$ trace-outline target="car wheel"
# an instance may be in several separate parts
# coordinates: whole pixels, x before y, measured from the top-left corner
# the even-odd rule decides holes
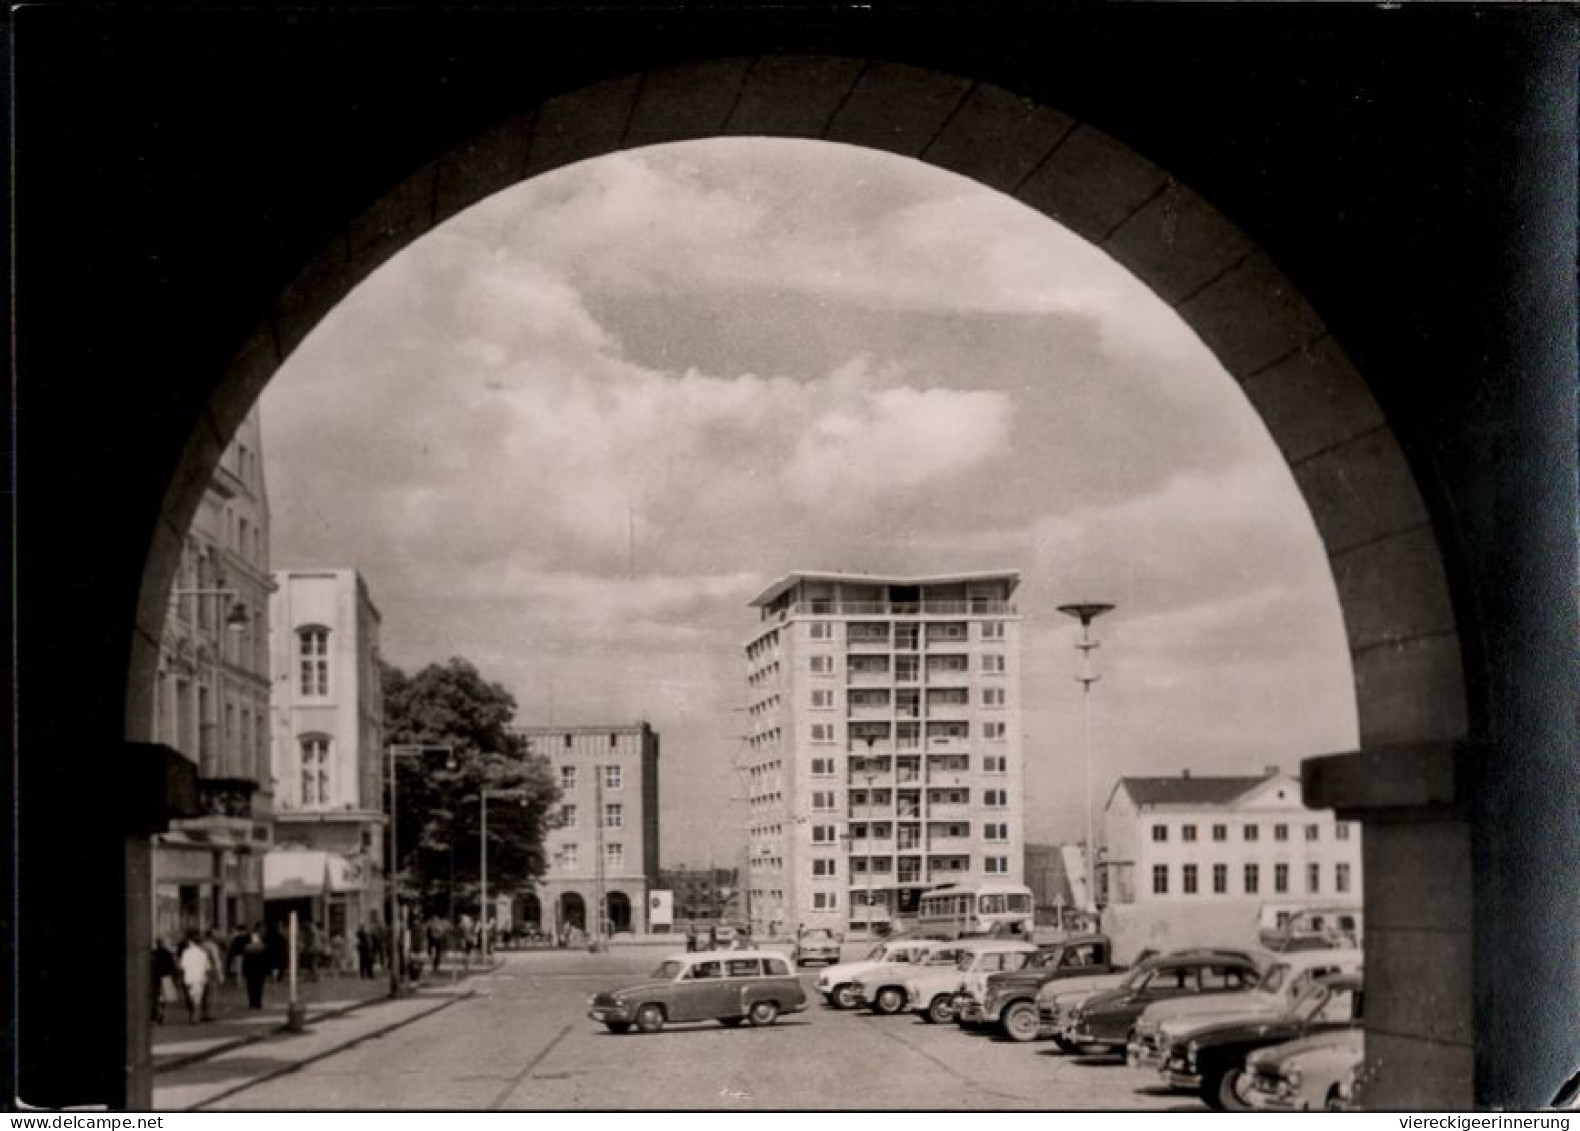
[[[641,1007],[636,1014],[635,1021],[636,1028],[643,1033],[657,1033],[663,1029],[665,1022],[665,1017],[663,1011],[659,1006],[652,1004],[646,1004]]]
[[[847,1010],[855,1008],[858,1003],[853,986],[847,983],[836,986],[831,995],[831,1004],[837,1009]]]
[[[931,1002],[926,1013],[926,1017],[928,1021],[939,1024],[949,1023],[955,1017],[955,1008],[953,1004],[952,995],[938,995]]]
[[[631,1022],[619,1021],[608,1021],[604,1023],[606,1027],[611,1033],[618,1034],[622,1034],[627,1033],[631,1026]]]
[[[874,999],[873,1008],[875,1012],[886,1015],[892,1015],[899,1012],[905,1005],[905,996],[903,991],[893,986],[880,989]]]
[[[1251,1110],[1251,1106],[1245,1094],[1250,1079],[1241,1066],[1236,1065],[1231,1067],[1220,1076],[1218,1084],[1218,1107],[1224,1111],[1242,1112]]]
[[[777,1004],[771,1001],[759,1001],[753,1003],[749,1011],[749,1020],[754,1027],[763,1027],[771,1025],[776,1021],[779,1012]]]
[[[1344,1112],[1348,1110],[1338,1084],[1334,1084],[1329,1090],[1325,1099],[1324,1110],[1331,1112]]]
[[[1036,1039],[1040,1023],[1037,1007],[1030,1002],[1018,1002],[1010,1005],[1001,1016],[1001,1026],[1004,1034],[1009,1040],[1017,1042],[1029,1042]]]
[[[739,1017],[726,1017],[718,1019],[721,1025],[727,1028],[735,1028],[740,1026],[745,1018]]]

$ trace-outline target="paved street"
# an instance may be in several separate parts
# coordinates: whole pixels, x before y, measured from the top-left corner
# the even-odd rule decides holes
[[[470,979],[469,996],[419,1019],[306,1064],[299,1070],[227,1095],[210,1110],[327,1109],[537,1109],[616,1108],[763,1109],[1024,1108],[1204,1110],[1194,1099],[1150,1090],[1150,1079],[1111,1059],[1061,1056],[1046,1042],[1019,1045],[923,1023],[911,1015],[888,1017],[831,1011],[815,996],[807,1012],[783,1018],[772,1028],[727,1030],[714,1023],[674,1027],[654,1035],[612,1035],[585,1017],[587,996],[653,966],[663,951],[644,949],[596,956],[578,952],[510,953],[496,973]]]

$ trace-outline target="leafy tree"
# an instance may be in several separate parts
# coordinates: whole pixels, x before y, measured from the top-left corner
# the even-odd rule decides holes
[[[406,872],[402,896],[418,898],[424,914],[480,913],[481,796],[488,788],[488,874],[490,895],[520,890],[545,872],[544,832],[560,795],[546,758],[529,752],[526,741],[510,729],[516,709],[515,699],[498,684],[486,681],[468,660],[453,657],[445,665],[431,664],[411,676],[388,664],[383,669],[386,741],[394,746],[423,747],[422,753],[396,757],[399,867]]]

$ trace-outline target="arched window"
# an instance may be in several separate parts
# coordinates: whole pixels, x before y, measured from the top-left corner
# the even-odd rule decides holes
[[[323,697],[329,695],[329,664],[328,649],[329,629],[321,626],[307,626],[298,630],[299,694],[304,697]]]
[[[303,735],[299,740],[301,772],[300,781],[301,804],[305,808],[312,807],[316,808],[327,807],[331,801],[331,775],[330,764],[331,740],[326,734]]]

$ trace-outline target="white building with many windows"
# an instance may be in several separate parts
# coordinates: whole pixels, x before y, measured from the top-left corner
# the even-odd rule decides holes
[[[1128,777],[1119,779],[1107,803],[1104,818],[1105,844],[1099,871],[1100,901],[1120,919],[1144,919],[1152,912],[1181,932],[1172,942],[1244,942],[1261,925],[1271,926],[1300,907],[1360,907],[1362,899],[1361,838],[1359,824],[1337,820],[1332,812],[1304,807],[1299,779],[1271,768],[1261,776]],[[1221,931],[1232,925],[1237,937],[1199,938],[1189,932],[1210,926]]]
[[[805,927],[902,929],[915,913],[919,893],[942,884],[1023,877],[1020,619],[1011,600],[1020,580],[1017,572],[998,572],[899,578],[798,571],[776,581],[750,603],[759,610],[759,629],[747,644],[750,729],[745,758],[749,803],[747,890],[754,932],[776,934]]]
[[[270,608],[274,700],[273,763],[277,845],[265,862],[271,916],[278,917],[291,908],[340,936],[382,915],[385,844],[383,692],[379,653],[381,619],[363,578],[354,568],[277,570]]]

